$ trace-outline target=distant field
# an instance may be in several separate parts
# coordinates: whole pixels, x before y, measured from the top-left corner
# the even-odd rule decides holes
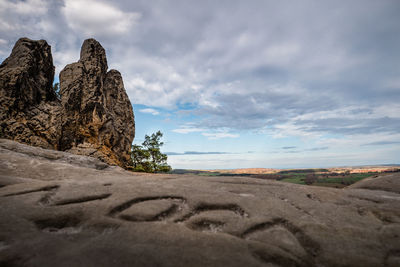
[[[341,188],[349,185],[359,181],[365,178],[373,176],[380,174],[376,172],[370,172],[368,173],[350,173],[340,174],[333,176],[328,174],[322,175],[314,174],[316,175],[310,178],[310,173],[303,175],[294,175],[288,174],[290,177],[282,179],[281,181],[286,182],[319,186],[323,186]]]
[[[260,179],[278,180],[279,181],[307,185],[342,188],[366,178],[384,173],[400,172],[400,166],[366,166],[364,167],[351,167],[320,169],[297,169],[287,170],[255,168],[247,169],[225,170],[184,170],[182,169],[174,170],[170,173],[179,174],[192,174],[202,176],[229,176],[248,177]]]

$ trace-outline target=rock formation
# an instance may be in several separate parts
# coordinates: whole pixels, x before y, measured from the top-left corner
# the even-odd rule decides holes
[[[125,171],[118,167],[111,167],[93,158],[29,146],[0,138],[0,266],[234,266],[400,266],[400,172],[368,179],[344,189],[307,186],[246,177],[206,177],[185,175],[151,174],[141,174]]]
[[[33,41],[26,38],[22,38],[17,41],[14,47],[11,54],[0,66],[0,136],[41,147],[57,149],[58,140],[61,132],[59,125],[60,104],[52,87],[54,75],[54,69],[50,47],[45,40]]]
[[[107,59],[103,47],[94,39],[84,40],[81,50],[80,61],[68,65],[60,72],[60,89],[61,101],[64,111],[62,125],[62,135],[59,144],[60,150],[66,150],[77,154],[88,155],[93,155],[115,164],[121,163],[125,165],[129,163],[130,155],[128,154],[134,137],[134,117],[131,104],[125,91],[121,75],[118,71],[114,70],[107,71]]]
[[[71,152],[77,154],[96,157],[107,163],[126,167],[130,161],[129,153],[135,130],[134,116],[131,104],[125,91],[121,75],[117,70],[108,71],[105,49],[94,39],[85,40],[82,46],[80,58],[78,62],[66,66],[60,73],[60,100],[56,95],[53,88],[54,69],[50,47],[44,40],[34,41],[22,37],[16,44],[9,58],[4,61],[0,67],[0,117],[1,121],[0,130],[0,136],[37,146]]]

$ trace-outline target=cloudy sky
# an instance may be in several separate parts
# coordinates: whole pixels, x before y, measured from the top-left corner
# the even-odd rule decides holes
[[[165,145],[162,150],[169,153],[169,162],[173,168],[221,169],[226,168],[259,167],[288,168],[400,163],[400,0],[328,0],[275,1],[261,0],[222,1],[172,0],[119,0],[115,1],[73,0],[56,1],[46,0],[0,0],[0,58],[2,62],[8,55],[17,39],[24,36],[34,39],[46,39],[51,46],[57,75],[67,63],[77,62],[82,41],[90,37],[96,38],[106,50],[110,68],[118,69],[123,75],[125,87],[133,105],[136,118],[136,143],[141,143],[145,135],[160,130],[164,133]]]

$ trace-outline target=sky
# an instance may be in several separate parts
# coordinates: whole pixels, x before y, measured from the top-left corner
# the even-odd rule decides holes
[[[80,0],[28,0],[24,1],[0,0],[0,61],[8,57],[15,42],[21,37],[46,40],[51,45],[56,72],[56,78],[65,65],[78,60],[81,45],[86,38],[96,38],[106,50],[109,67],[120,71],[135,114],[136,132],[134,143],[140,144],[146,135],[160,130],[164,133],[162,151],[168,154],[168,163],[174,168],[199,169],[262,168],[301,168],[400,163],[400,0],[287,0],[283,1],[261,0],[209,0],[118,0],[110,1]]]

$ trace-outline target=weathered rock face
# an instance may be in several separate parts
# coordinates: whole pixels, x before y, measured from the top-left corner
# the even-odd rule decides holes
[[[107,71],[107,61],[104,48],[94,39],[87,39],[82,46],[80,60],[75,63],[67,65],[60,74],[60,99],[57,98],[52,86],[54,74],[54,69],[50,46],[43,40],[35,41],[23,37],[16,44],[10,56],[0,65],[0,121],[0,136],[44,148],[51,148],[83,155],[87,155],[99,158],[105,162],[125,167],[129,164],[130,159],[129,150],[134,137],[135,126],[132,106],[125,91],[121,75],[118,71],[114,70]]]
[[[117,167],[110,167],[94,158],[24,145],[5,139],[0,139],[0,266],[211,266],[400,266],[400,173],[387,175],[369,179],[345,189],[327,188],[301,185],[244,177],[205,177],[185,175],[171,175],[141,174],[125,171]]]
[[[15,45],[10,56],[0,66],[0,135],[4,137],[42,147],[47,148],[57,148],[57,141],[60,134],[59,127],[57,119],[60,111],[60,105],[52,86],[54,74],[54,69],[50,46],[44,40],[34,41],[22,37]]]
[[[33,105],[38,104],[42,101],[52,101],[56,100],[56,96],[53,90],[51,90],[54,76],[54,67],[51,52],[51,48],[45,40],[33,41],[27,38],[21,38],[16,43],[9,58],[8,58],[0,65],[1,75],[1,89],[6,91],[6,96],[11,97],[16,109],[21,110]]]
[[[109,163],[123,166],[128,164],[130,157],[128,153],[134,136],[134,117],[131,104],[125,91],[121,75],[118,71],[114,70],[107,71],[108,66],[104,49],[95,39],[87,39],[82,46],[80,60],[75,63],[67,65],[60,73],[60,94],[64,112],[62,123],[62,136],[59,143],[60,149],[83,155],[91,155],[100,158]]]

